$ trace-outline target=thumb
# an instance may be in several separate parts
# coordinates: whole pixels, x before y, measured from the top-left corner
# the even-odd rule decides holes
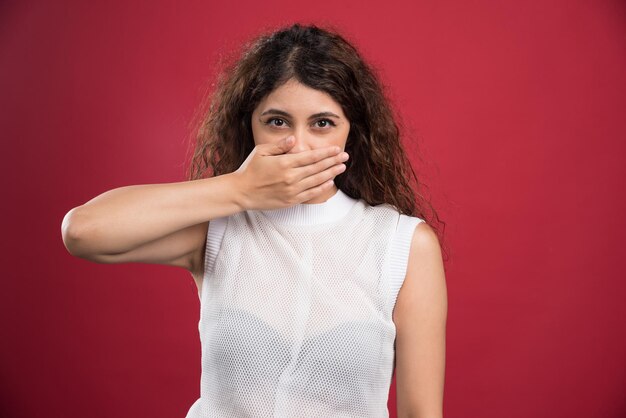
[[[275,155],[284,154],[292,148],[295,143],[295,137],[292,135],[275,142],[268,148],[268,155]]]

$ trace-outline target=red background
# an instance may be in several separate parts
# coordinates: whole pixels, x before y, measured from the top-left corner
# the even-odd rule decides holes
[[[451,417],[621,417],[626,415],[625,255],[626,47],[626,5],[620,1],[461,1],[364,4],[357,0],[302,2],[49,1],[3,2],[0,8],[0,134],[2,138],[2,288],[0,295],[0,415],[4,417],[183,417],[199,394],[200,346],[197,331],[200,305],[191,275],[179,268],[142,264],[104,265],[72,257],[63,246],[60,226],[66,212],[107,190],[125,185],[183,181],[189,124],[219,55],[260,30],[294,22],[333,24],[358,45],[366,59],[379,68],[396,106],[421,140],[424,164],[411,155],[447,225],[446,236],[452,252],[447,272],[449,306],[444,416]]]

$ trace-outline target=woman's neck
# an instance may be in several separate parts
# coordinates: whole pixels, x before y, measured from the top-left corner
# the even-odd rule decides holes
[[[275,209],[263,210],[259,211],[277,223],[293,225],[311,225],[327,223],[337,221],[347,214],[350,209],[359,201],[350,197],[339,189],[334,186],[334,190],[330,190],[322,195],[308,201],[287,207]]]

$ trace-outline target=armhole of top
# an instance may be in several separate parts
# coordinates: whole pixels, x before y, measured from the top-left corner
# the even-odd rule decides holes
[[[204,293],[204,289],[206,288],[205,283],[213,272],[217,255],[221,246],[221,243],[224,235],[227,222],[227,217],[220,217],[212,219],[208,222],[208,226],[204,262],[204,270],[202,280],[202,293]]]
[[[390,288],[392,305],[392,310],[395,305],[399,291],[403,283],[406,276],[410,248],[414,231],[419,223],[424,222],[421,218],[400,214],[396,230],[391,245],[389,272]]]

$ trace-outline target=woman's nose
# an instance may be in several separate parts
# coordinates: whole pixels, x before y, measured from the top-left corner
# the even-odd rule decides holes
[[[311,150],[312,148],[310,145],[310,141],[308,141],[305,135],[297,133],[291,134],[295,137],[295,142],[294,146],[290,149],[289,153],[299,153],[299,152]]]
[[[305,145],[300,145],[300,144],[296,142],[296,145],[293,146],[290,151],[292,153],[297,153],[305,151],[312,149],[311,148]]]

